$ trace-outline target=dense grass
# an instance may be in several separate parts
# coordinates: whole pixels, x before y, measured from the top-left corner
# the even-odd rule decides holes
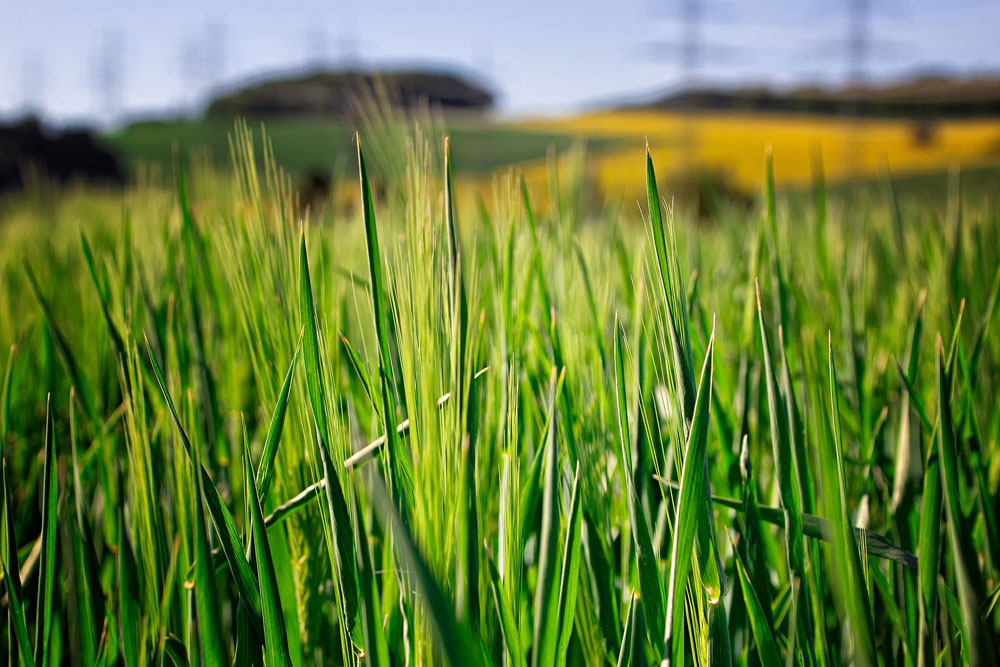
[[[577,169],[554,175],[545,203],[510,173],[478,207],[457,205],[448,145],[420,132],[388,134],[356,148],[361,208],[351,217],[298,213],[288,184],[241,126],[235,134],[233,176],[179,169],[173,188],[139,185],[120,195],[76,191],[9,203],[0,231],[0,341],[4,346],[0,430],[3,458],[3,650],[14,664],[375,664],[640,665],[653,664],[993,664],[1000,641],[997,602],[1000,340],[992,326],[1000,287],[1000,219],[995,208],[962,195],[957,173],[941,202],[903,196],[886,184],[883,200],[830,195],[819,182],[811,198],[775,196],[768,157],[758,215],[726,210],[699,226],[674,213],[647,156],[636,154],[634,177],[649,193],[640,206],[591,210]]]

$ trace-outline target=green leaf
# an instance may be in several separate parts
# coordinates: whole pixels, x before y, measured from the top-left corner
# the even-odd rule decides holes
[[[121,334],[111,315],[111,306],[110,299],[98,275],[91,248],[85,233],[81,229],[80,234],[80,241],[84,258],[90,277],[98,296],[99,304],[106,327],[117,357],[120,361],[126,359],[127,354],[124,342]]]
[[[261,615],[261,605],[257,581],[243,552],[243,547],[232,516],[221,497],[204,466],[199,464],[195,469],[195,474],[200,474],[204,500],[209,508],[209,513],[220,539],[220,543],[241,598],[246,603],[252,624],[259,637],[263,637],[263,627]],[[193,448],[179,417],[163,378],[162,372],[146,338],[145,343],[149,360],[162,395],[165,401],[186,453],[194,466]]]
[[[945,365],[943,344],[938,336],[938,398],[940,425],[938,432],[937,449],[952,560],[960,604],[963,636],[971,654],[965,658],[975,665],[996,664],[996,655],[991,644],[990,634],[983,625],[979,610],[981,605],[980,594],[985,589],[976,554],[962,509],[959,483],[961,476],[956,453],[956,437],[950,399],[950,377]]]
[[[384,469],[388,482],[390,495],[395,498],[397,506],[405,520],[407,506],[403,463],[402,458],[405,454],[399,446],[394,422],[396,413],[395,394],[392,372],[390,316],[388,303],[383,303],[387,288],[384,277],[370,182],[365,162],[359,133],[356,137],[361,192],[361,196],[370,279],[372,287],[371,293],[376,337],[379,350],[379,367],[382,427],[386,440],[383,450]]]
[[[265,661],[268,667],[290,667],[291,663],[283,614],[279,594],[278,584],[260,502],[251,472],[254,469],[244,428],[244,464],[246,487],[249,499],[251,527],[256,557],[264,634],[264,651]]]
[[[563,559],[560,580],[558,610],[559,608],[559,620],[557,628],[558,641],[557,645],[555,665],[566,665],[567,650],[572,633],[576,607],[577,592],[579,587],[582,535],[582,516],[580,500],[580,464],[577,463],[574,479],[569,510],[567,517],[567,529],[563,551]]]
[[[715,334],[713,327],[704,362],[681,474],[680,489],[674,517],[671,553],[671,562],[668,585],[664,643],[665,658],[673,664],[682,664],[684,648],[683,629],[684,616],[682,610],[684,602],[684,592],[689,572],[699,509],[710,501],[706,484],[705,468],[714,360],[714,348]]]
[[[300,334],[274,408],[266,437],[262,454],[255,476],[256,489],[259,497],[266,500],[272,479],[274,462],[276,458],[285,420],[293,375],[301,346],[302,334]]]
[[[192,530],[195,544],[194,587],[198,629],[203,664],[214,667],[228,664],[226,641],[222,627],[222,617],[217,585],[206,528],[203,501],[205,494],[201,477],[196,471],[202,466],[198,447],[194,447],[195,492]]]
[[[300,236],[300,315],[304,331],[304,362],[309,400],[316,427],[317,446],[320,457],[328,516],[330,522],[334,551],[334,568],[338,581],[342,606],[340,610],[353,641],[360,642],[361,638],[357,633],[360,620],[359,600],[359,587],[354,546],[354,536],[347,503],[336,467],[333,462],[329,450],[330,438],[325,406],[325,390],[319,354],[319,340],[304,232]]]
[[[680,267],[673,221],[665,222],[661,207],[653,164],[647,143],[646,152],[646,180],[647,198],[659,278],[659,284],[666,317],[666,335],[673,374],[674,390],[677,395],[675,410],[683,415],[683,420],[675,420],[680,426],[673,435],[679,444],[689,438],[696,401],[693,353],[691,348],[686,293]],[[715,605],[725,592],[721,561],[716,542],[713,512],[710,502],[699,506],[696,528],[696,552],[703,585],[710,601]],[[708,484],[707,460],[703,471],[704,485]]]
[[[96,435],[101,433],[101,424],[91,390],[79,369],[78,362],[72,352],[65,335],[55,322],[55,317],[47,300],[43,295],[35,275],[29,263],[24,259],[24,269],[32,292],[40,308],[55,345],[57,353],[66,371],[72,386],[76,388],[78,397]]]
[[[828,346],[830,402],[830,418],[832,422],[819,443],[823,493],[825,511],[832,527],[833,547],[831,551],[834,587],[839,593],[840,600],[849,622],[858,663],[872,667],[876,664],[873,624],[862,571],[862,566],[854,533],[850,523],[846,499],[846,484],[843,465],[843,452],[839,398],[831,335]]]
[[[453,605],[448,602],[440,585],[435,579],[425,560],[418,550],[408,529],[404,523],[379,476],[374,474],[370,490],[372,503],[385,531],[392,534],[392,542],[401,563],[410,574],[408,579],[415,587],[417,599],[421,601],[427,613],[425,618],[434,636],[436,644],[453,667],[475,667],[483,664],[482,655],[470,630],[455,617]]]
[[[789,440],[786,406],[778,385],[778,378],[771,354],[771,344],[761,305],[759,284],[756,284],[756,291],[761,338],[764,355],[764,364],[772,445],[779,490],[779,498],[784,514],[785,542],[790,576],[805,577],[804,552],[799,489],[796,484],[792,449]],[[773,200],[768,204],[773,207]]]
[[[641,665],[643,661],[643,613],[641,604],[636,604],[636,597],[633,593],[630,597],[628,610],[617,661],[617,667],[630,667],[634,665]]]
[[[360,574],[362,618],[365,643],[364,648],[368,663],[374,667],[390,667],[389,652],[383,627],[383,618],[376,570],[375,572],[369,541],[364,529],[360,508],[356,504],[355,521],[355,548],[358,555],[358,569]]]
[[[118,592],[118,632],[122,653],[126,667],[139,667],[139,657],[144,651],[140,638],[141,610],[139,582],[134,554],[124,528],[123,509],[119,507],[118,518],[118,536],[119,540],[116,563]]]
[[[937,584],[940,553],[942,500],[941,495],[941,478],[936,448],[932,448],[930,455],[925,465],[918,537],[918,573],[920,592],[918,602],[920,643],[918,645],[918,667],[928,667],[934,664],[935,651],[934,646],[935,629],[937,616]]]
[[[42,488],[42,514],[41,547],[39,563],[39,582],[37,596],[35,630],[34,663],[40,666],[49,665],[49,644],[54,615],[53,596],[56,580],[56,562],[58,489],[57,484],[57,465],[50,405],[50,396],[47,396],[43,470],[41,478]]]
[[[477,504],[475,482],[475,465],[474,454],[471,450],[468,437],[463,440],[460,462],[458,504],[458,552],[456,560],[456,614],[460,621],[467,621],[474,627],[478,627],[479,619],[479,559],[478,554],[479,536]]]
[[[10,348],[2,382],[0,385],[0,456],[2,458],[6,442],[9,426],[9,416],[11,397],[11,386],[12,382],[14,365],[16,357],[16,346],[12,344]]]
[[[75,508],[75,520],[63,518],[63,535],[69,537],[72,567],[72,577],[67,594],[67,603],[73,603],[75,613],[69,615],[70,628],[72,639],[71,650],[77,651],[83,665],[94,665],[97,657],[98,643],[97,634],[99,630],[97,619],[103,616],[103,603],[96,557],[92,542],[84,539],[92,534],[85,516],[85,508],[78,461],[73,388],[69,401],[70,437]]]
[[[508,599],[502,579],[493,556],[488,547],[484,542],[487,558],[487,563],[490,579],[490,587],[497,613],[504,644],[511,664],[517,667],[524,667],[526,663],[524,653],[521,645],[519,629],[515,620],[512,605]]]
[[[773,633],[774,629],[771,625],[751,582],[738,551],[734,548],[736,570],[740,581],[747,614],[760,657],[761,663],[765,665],[778,665],[782,664]]]
[[[533,610],[534,614],[532,651],[532,667],[551,667],[555,662],[558,637],[559,618],[558,601],[558,562],[559,512],[558,505],[559,483],[559,461],[557,439],[558,430],[556,406],[553,402],[545,446],[542,494],[541,527],[538,539],[538,568]]]
[[[615,362],[617,421],[620,445],[621,467],[624,477],[631,534],[637,560],[640,592],[640,602],[644,610],[644,615],[648,620],[645,624],[651,645],[662,639],[664,625],[663,592],[660,580],[661,576],[645,513],[634,485],[630,463],[632,459],[624,374],[624,346],[625,340],[622,325],[616,315],[615,330]]]
[[[5,457],[2,461],[2,476],[4,507],[4,527],[7,549],[0,559],[0,566],[8,601],[8,638],[10,667],[16,667],[19,663],[28,667],[34,667],[34,661],[27,628],[21,585],[21,577],[17,553],[13,509],[7,478],[7,463]]]

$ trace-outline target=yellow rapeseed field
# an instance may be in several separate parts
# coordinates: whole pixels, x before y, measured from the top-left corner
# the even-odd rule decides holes
[[[636,188],[636,154],[647,137],[655,162],[678,172],[687,167],[723,175],[731,185],[751,193],[760,187],[765,146],[773,146],[776,182],[783,187],[809,184],[816,160],[821,156],[824,174],[829,181],[876,176],[887,164],[893,174],[943,169],[955,164],[975,166],[1000,162],[1000,118],[943,121],[863,120],[827,117],[725,112],[686,114],[674,112],[632,111],[609,111],[571,117],[528,121],[522,125],[529,129],[570,133],[582,137],[618,140],[609,148],[589,155],[588,172],[594,185],[606,194],[625,194]],[[524,165],[529,182],[544,178],[545,164]]]

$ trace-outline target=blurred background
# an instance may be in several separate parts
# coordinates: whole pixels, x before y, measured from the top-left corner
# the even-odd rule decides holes
[[[504,3],[404,0],[244,2],[178,0],[169,3],[39,1],[12,3],[0,25],[0,190],[17,190],[33,178],[120,183],[168,168],[176,152],[199,155],[224,169],[230,162],[228,138],[237,117],[266,126],[277,159],[301,187],[322,193],[350,163],[350,138],[373,97],[403,113],[428,110],[453,136],[456,167],[463,178],[483,180],[515,163],[541,179],[551,155],[586,154],[583,164],[596,198],[642,188],[640,149],[647,142],[678,190],[738,200],[758,193],[765,146],[773,146],[777,182],[786,189],[806,186],[821,170],[832,183],[865,183],[889,171],[897,178],[925,178],[959,163],[966,172],[992,178],[1000,163],[1000,4],[992,0],[849,0],[788,3],[775,0],[622,0],[618,2],[510,0]]]

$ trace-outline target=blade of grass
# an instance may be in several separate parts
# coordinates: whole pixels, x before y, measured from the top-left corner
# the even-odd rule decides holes
[[[273,411],[260,461],[255,476],[255,482],[257,493],[262,499],[266,499],[272,479],[274,462],[276,458],[285,420],[293,375],[301,346],[303,334],[301,332],[299,337]]]
[[[617,667],[629,667],[642,664],[643,658],[643,638],[642,605],[636,603],[637,595],[633,594],[630,597],[628,610],[617,661]]]
[[[379,367],[382,425],[386,440],[383,459],[390,495],[394,498],[405,522],[407,513],[406,491],[403,486],[406,482],[402,475],[403,467],[402,458],[404,454],[397,441],[394,421],[396,413],[395,391],[392,376],[393,371],[390,342],[389,304],[381,301],[387,293],[384,277],[370,182],[359,133],[356,139],[362,206],[370,280],[372,287],[370,291],[379,353]]]
[[[860,664],[872,666],[876,665],[873,623],[864,583],[860,558],[853,531],[850,524],[846,500],[846,484],[843,465],[843,444],[836,370],[833,353],[832,338],[831,334],[828,340],[829,385],[830,389],[830,430],[820,440],[819,447],[823,485],[824,507],[832,528],[832,560],[834,572],[834,587],[840,591],[841,602],[849,619],[856,659]],[[832,430],[832,439],[828,436]]]
[[[7,549],[0,561],[5,589],[7,594],[8,608],[7,616],[9,655],[9,666],[15,667],[19,664],[29,667],[34,667],[33,654],[29,639],[21,586],[21,575],[19,570],[13,509],[7,478],[7,463],[5,457],[2,461],[2,477],[4,500],[4,526]]]
[[[381,479],[375,474],[372,478],[370,489],[371,500],[385,531],[393,534],[393,545],[400,560],[412,574],[412,582],[416,587],[417,597],[422,603],[427,613],[426,619],[434,635],[437,647],[453,667],[473,667],[483,664],[482,655],[470,630],[455,618],[453,605],[448,602],[443,591],[414,543],[409,530],[403,522]]]
[[[251,531],[255,548],[264,633],[264,655],[267,667],[291,667],[284,617],[279,596],[278,584],[260,502],[256,492],[252,472],[252,461],[244,427],[244,453],[243,462],[246,473],[245,482],[250,504]]]
[[[197,472],[201,467],[200,448],[194,447],[193,454],[195,492],[192,530],[195,544],[194,583],[194,594],[202,662],[209,667],[217,667],[228,664],[226,641],[223,633],[221,609],[206,527],[203,501],[205,494],[201,477]]]
[[[567,518],[567,529],[563,551],[563,559],[560,579],[558,607],[559,611],[559,620],[557,628],[558,643],[557,644],[555,665],[566,665],[567,652],[573,629],[576,607],[577,592],[579,587],[582,537],[582,516],[580,498],[580,465],[578,461],[576,468]]]
[[[532,653],[532,667],[550,667],[554,664],[558,639],[559,614],[558,601],[558,564],[559,510],[558,506],[559,484],[558,428],[556,404],[551,404],[552,411],[544,449],[541,518],[541,526],[538,538],[538,555],[537,584],[535,588]]]
[[[220,539],[220,544],[241,597],[246,604],[253,626],[259,637],[263,637],[263,629],[258,584],[248,562],[243,553],[243,547],[232,516],[211,479],[204,465],[199,465],[194,474],[201,476],[205,502]],[[193,464],[192,445],[178,415],[172,399],[164,381],[162,372],[146,338],[145,342],[147,354],[160,390],[179,435],[185,451]]]
[[[358,555],[358,570],[360,574],[362,618],[365,643],[364,650],[369,664],[373,667],[389,667],[390,663],[389,652],[383,627],[382,607],[378,587],[377,573],[374,568],[368,537],[365,533],[360,508],[356,503],[355,520],[355,548]]]
[[[526,663],[520,639],[520,633],[512,610],[512,606],[506,594],[502,579],[493,556],[486,543],[484,542],[490,579],[490,587],[497,613],[505,648],[511,664],[517,667],[524,667]]]
[[[41,552],[39,564],[39,581],[37,595],[35,629],[34,662],[37,666],[48,665],[50,637],[55,614],[53,596],[56,580],[56,552],[58,516],[57,512],[58,502],[57,466],[50,401],[50,396],[47,396],[43,470],[41,478],[42,490],[42,507]]]
[[[664,618],[663,590],[660,582],[661,576],[645,513],[635,488],[630,464],[632,460],[624,372],[624,334],[621,322],[616,315],[615,328],[615,362],[617,421],[621,460],[620,466],[623,472],[631,535],[637,561],[640,592],[639,600],[644,610],[644,617],[649,620],[645,624],[651,645],[655,645],[663,636]]]
[[[965,658],[975,665],[996,664],[996,654],[993,650],[989,633],[983,626],[979,613],[980,605],[980,593],[984,588],[982,576],[962,511],[959,483],[961,473],[958,467],[954,427],[950,397],[951,377],[945,366],[943,343],[938,336],[938,401],[940,421],[937,446],[951,554],[961,611],[961,628],[967,647],[972,653]]]
[[[714,325],[706,353],[682,469],[680,486],[673,524],[674,528],[671,547],[671,565],[669,574],[664,636],[664,660],[667,664],[682,665],[684,648],[682,608],[696,529],[699,507],[709,502],[705,476],[705,467],[714,358]]]
[[[782,664],[771,626],[749,577],[738,551],[734,547],[733,551],[736,568],[747,610],[747,614],[762,665],[778,665]]]
[[[335,567],[341,598],[341,612],[353,640],[360,642],[359,629],[359,589],[354,548],[354,531],[351,525],[347,503],[336,467],[329,452],[330,434],[324,400],[325,394],[324,379],[320,362],[316,312],[314,304],[304,232],[304,228],[300,234],[300,316],[304,332],[304,363],[308,396],[315,425],[317,444],[320,457],[328,516],[333,540]]]

